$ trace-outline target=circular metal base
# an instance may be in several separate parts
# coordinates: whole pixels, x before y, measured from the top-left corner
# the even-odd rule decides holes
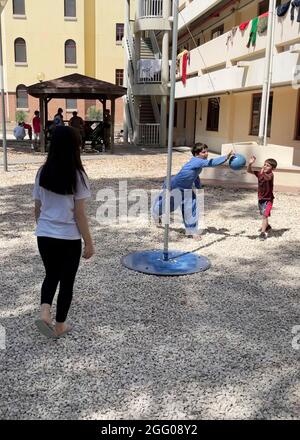
[[[205,257],[197,255],[193,253],[177,251],[169,251],[167,260],[164,259],[163,251],[159,250],[148,250],[144,251],[134,252],[122,257],[121,261],[123,265],[130,269],[143,273],[161,276],[175,276],[191,274],[207,270],[210,266],[210,261]]]

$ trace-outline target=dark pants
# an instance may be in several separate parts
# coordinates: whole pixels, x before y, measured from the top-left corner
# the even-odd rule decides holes
[[[46,275],[42,285],[41,294],[41,304],[46,303],[52,305],[53,300],[58,284],[60,283],[57,301],[56,322],[65,322],[71,304],[73,293],[73,287],[81,255],[81,240],[66,240],[47,237],[38,237],[38,248],[46,270]]]

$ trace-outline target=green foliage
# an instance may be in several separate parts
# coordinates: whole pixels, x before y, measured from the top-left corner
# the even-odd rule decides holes
[[[25,122],[28,116],[28,112],[21,110],[17,110],[15,114],[15,119],[17,123],[24,122]]]
[[[103,113],[102,109],[96,109],[96,106],[92,106],[88,108],[87,113],[86,119],[89,121],[101,121],[103,118]]]

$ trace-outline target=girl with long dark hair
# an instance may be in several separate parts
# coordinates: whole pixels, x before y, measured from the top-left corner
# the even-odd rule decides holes
[[[54,130],[48,155],[45,163],[37,173],[33,194],[35,201],[35,216],[37,224],[36,231],[39,252],[45,267],[46,275],[42,285],[41,294],[41,308],[40,319],[35,321],[38,328],[45,336],[52,338],[62,337],[72,329],[66,322],[67,315],[72,301],[73,287],[81,255],[81,241],[83,237],[84,245],[83,258],[89,259],[94,253],[93,243],[89,229],[87,217],[85,213],[85,200],[91,196],[87,177],[80,159],[80,140],[75,130],[71,127],[59,126]],[[56,318],[55,326],[52,326],[51,307],[58,284],[59,284],[59,291],[57,299]]]

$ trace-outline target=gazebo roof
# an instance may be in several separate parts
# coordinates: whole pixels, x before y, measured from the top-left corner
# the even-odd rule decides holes
[[[37,98],[56,98],[91,99],[104,99],[108,100],[118,98],[126,94],[126,88],[107,82],[96,79],[76,73],[48,81],[40,82],[27,87],[28,94]]]

